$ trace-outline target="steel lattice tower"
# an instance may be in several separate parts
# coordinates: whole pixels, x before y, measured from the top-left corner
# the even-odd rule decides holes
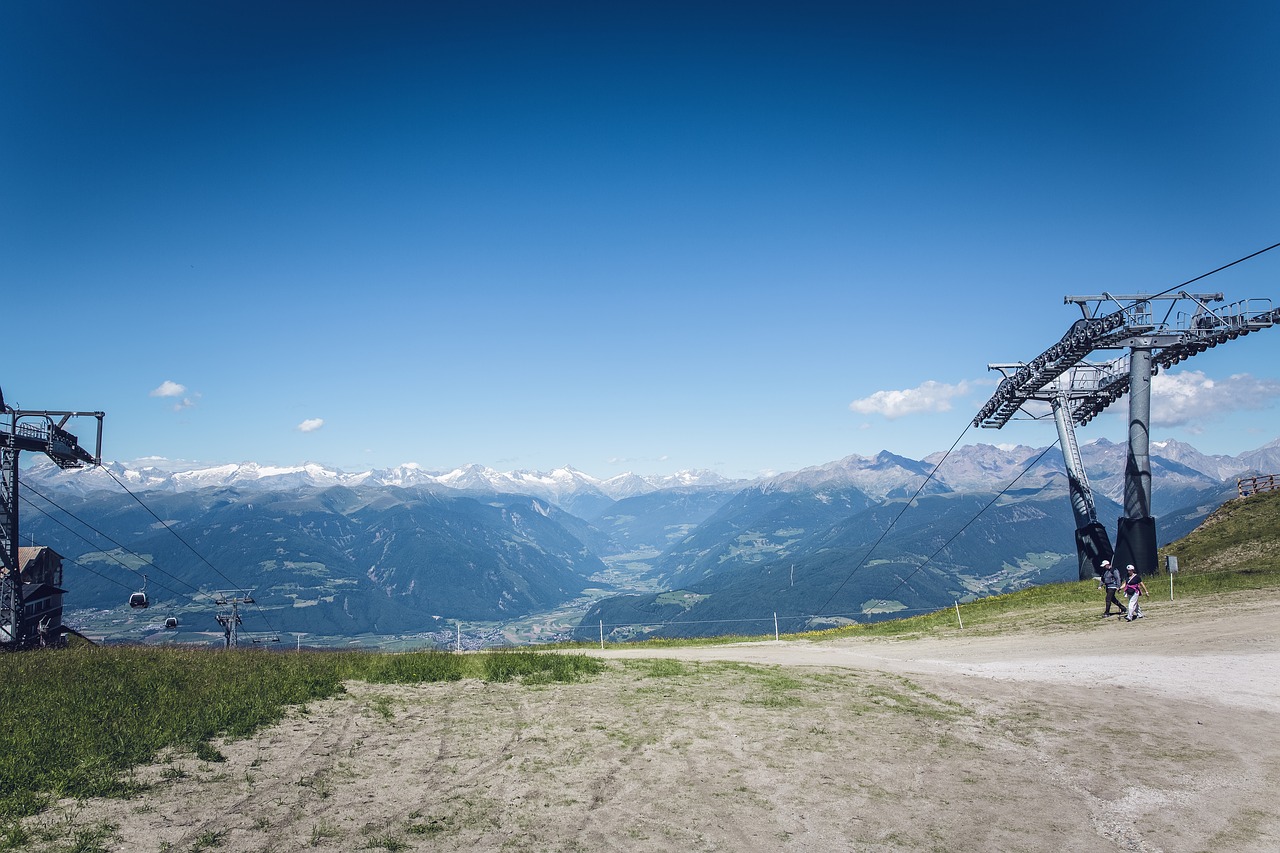
[[[64,469],[100,464],[103,412],[47,411],[19,410],[6,406],[0,392],[0,564],[0,647],[20,648],[31,643],[34,637],[25,614],[19,556],[18,458],[21,451],[42,452]],[[81,447],[76,436],[63,428],[72,417],[97,418],[97,442],[93,455]]]

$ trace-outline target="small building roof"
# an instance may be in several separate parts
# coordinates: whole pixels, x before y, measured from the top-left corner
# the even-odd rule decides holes
[[[40,558],[45,551],[61,561],[62,556],[48,546],[31,546],[29,547],[19,547],[18,552],[18,567],[20,572],[25,571],[29,563]]]
[[[65,590],[48,583],[40,583],[36,584],[24,584],[23,598],[24,604],[39,599],[66,594]]]

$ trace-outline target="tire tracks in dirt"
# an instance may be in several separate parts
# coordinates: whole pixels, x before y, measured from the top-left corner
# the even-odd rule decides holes
[[[244,778],[233,782],[237,787],[249,785],[249,792],[228,802],[219,817],[196,824],[171,842],[177,850],[188,849],[199,841],[221,833],[220,840],[229,840],[229,836],[260,831],[269,825],[276,832],[292,829],[311,809],[312,804],[325,798],[332,773],[343,755],[351,755],[360,741],[360,717],[334,709],[332,713],[305,713],[296,709],[291,716],[293,734],[313,726],[316,730],[302,749],[292,748],[277,727],[249,741],[234,745],[224,744],[222,749],[236,756],[226,764],[244,771]],[[344,698],[325,700],[329,703],[351,701]],[[255,758],[245,761],[251,750],[257,753]],[[270,768],[254,776],[256,768]]]

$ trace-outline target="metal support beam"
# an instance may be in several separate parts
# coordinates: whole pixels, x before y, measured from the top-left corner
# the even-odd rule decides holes
[[[1067,473],[1069,494],[1076,522],[1076,538],[1079,580],[1089,580],[1101,571],[1100,561],[1112,559],[1113,551],[1104,527],[1097,520],[1096,509],[1072,422],[1071,411],[1071,395],[1065,383],[1061,383],[1051,402]]]
[[[1060,393],[1052,403],[1055,423],[1058,429],[1060,446],[1063,454],[1068,480],[1070,498],[1077,526],[1082,527],[1097,520],[1091,491],[1072,425],[1069,406],[1065,393]]]
[[[8,446],[0,446],[0,565],[0,632],[0,646],[14,643],[14,638],[23,636],[23,619],[24,611],[19,570],[18,489],[18,451]]]
[[[5,407],[0,393],[0,418],[6,419],[0,425],[0,564],[0,647],[20,648],[37,642],[37,634],[26,621],[19,561],[18,458],[22,450],[44,453],[61,468],[67,469],[100,464],[103,412],[47,411],[28,411]],[[77,437],[63,428],[72,417],[91,416],[97,419],[97,446],[92,454],[80,446]],[[24,423],[22,419],[33,419],[35,423]]]
[[[1152,365],[1152,348],[1143,341],[1132,346],[1130,353],[1129,414],[1128,450],[1125,475],[1124,504],[1125,515],[1118,523],[1116,542],[1116,560],[1121,566],[1133,564],[1144,577],[1158,572],[1155,518],[1151,516],[1152,496],[1152,478],[1150,462],[1150,412]]]
[[[1130,367],[1128,449],[1124,498],[1125,515],[1129,518],[1141,518],[1151,516],[1151,472],[1149,452],[1150,444],[1150,412],[1152,368],[1151,348],[1134,346],[1131,351]]]

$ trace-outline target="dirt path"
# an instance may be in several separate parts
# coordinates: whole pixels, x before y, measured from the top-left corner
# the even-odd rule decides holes
[[[1130,625],[1116,617],[1091,623],[1085,614],[1077,624],[1017,627],[1015,615],[998,635],[956,629],[946,635],[920,639],[861,639],[814,643],[782,641],[728,646],[643,650],[612,649],[594,654],[614,659],[666,656],[687,660],[730,660],[762,664],[847,667],[905,673],[953,674],[1000,679],[1140,689],[1192,702],[1201,700],[1247,708],[1275,709],[1280,691],[1280,601],[1273,595],[1258,599],[1251,593],[1205,604],[1202,600],[1155,601],[1145,606],[1149,617]]]
[[[1152,601],[1145,620],[1130,624],[1088,616],[996,636],[962,631],[931,639],[845,641],[604,652],[611,671],[581,684],[538,687],[466,683],[407,687],[351,684],[347,696],[314,704],[252,739],[220,746],[228,762],[210,765],[183,754],[138,772],[155,786],[141,799],[66,804],[34,821],[48,850],[76,835],[121,851],[477,850],[481,851],[1000,850],[1273,851],[1280,848],[1280,621],[1280,595],[1239,595],[1209,605]]]

